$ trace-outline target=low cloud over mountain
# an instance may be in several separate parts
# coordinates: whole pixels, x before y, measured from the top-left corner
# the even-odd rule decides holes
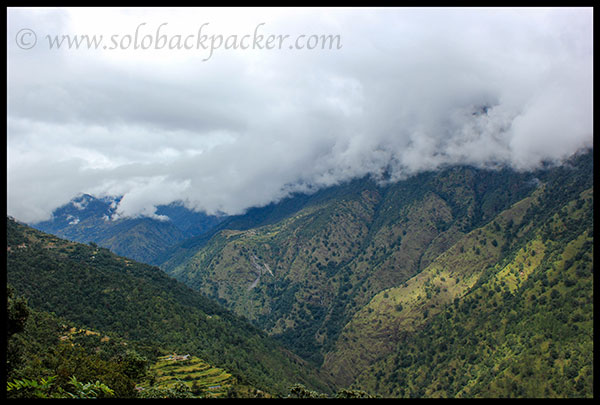
[[[180,200],[192,209],[237,214],[249,207],[275,201],[294,191],[306,191],[368,174],[396,179],[424,170],[457,163],[484,166],[509,165],[520,170],[567,158],[578,150],[592,146],[592,27],[592,9],[401,9],[249,9],[135,10],[46,10],[8,9],[8,214],[30,223],[50,218],[52,210],[83,192],[101,196],[122,196],[116,211],[118,216],[155,216],[155,206]],[[197,41],[201,26],[203,35],[237,39],[237,49],[173,49],[109,49],[122,38],[147,38],[156,42],[158,30],[176,45],[189,37]],[[104,44],[97,49],[50,49],[50,42],[56,35],[103,35]],[[319,35],[338,37],[340,46],[294,49],[302,35],[315,41]],[[256,43],[259,35],[288,36],[282,48],[267,49],[266,41]],[[37,43],[29,50],[17,41],[25,28],[35,32]],[[249,47],[241,50],[239,40],[247,34]]]

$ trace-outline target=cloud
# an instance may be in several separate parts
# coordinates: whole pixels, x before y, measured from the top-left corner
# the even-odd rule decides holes
[[[400,9],[207,9],[173,10],[101,9],[8,10],[8,214],[30,223],[48,218],[54,209],[82,192],[103,196],[124,195],[115,212],[119,216],[156,216],[155,206],[177,200],[196,210],[233,214],[278,200],[295,191],[307,191],[368,174],[390,173],[396,179],[449,164],[469,164],[486,167],[506,164],[522,171],[535,168],[545,161],[558,162],[582,148],[593,146],[592,9]],[[161,34],[184,38],[203,28],[205,35],[288,35],[288,40],[339,34],[342,49],[216,49],[207,61],[207,50],[123,50],[48,50],[47,35],[102,34],[106,40],[113,35],[152,35],[163,23]],[[27,51],[16,46],[15,37],[23,27],[37,32],[37,46]]]

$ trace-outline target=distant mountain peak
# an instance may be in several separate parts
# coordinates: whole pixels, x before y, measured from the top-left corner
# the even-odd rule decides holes
[[[120,255],[132,258],[139,261],[148,262],[168,247],[184,239],[201,234],[220,222],[220,218],[189,210],[182,204],[171,204],[157,207],[156,217],[123,218],[116,215],[117,207],[123,196],[104,196],[98,197],[84,192],[75,197],[68,203],[54,210],[52,219],[29,225],[39,230],[74,241],[84,243],[92,242],[107,248]]]

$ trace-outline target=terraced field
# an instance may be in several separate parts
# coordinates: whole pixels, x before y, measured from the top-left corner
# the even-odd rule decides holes
[[[171,355],[159,357],[156,363],[150,367],[149,373],[154,379],[154,385],[163,388],[173,387],[178,382],[182,382],[189,386],[194,394],[202,394],[209,397],[220,397],[224,396],[232,386],[236,384],[235,378],[222,369],[213,367],[199,358],[192,356],[185,360],[175,360]],[[147,382],[139,386],[142,388],[148,387],[151,382]]]

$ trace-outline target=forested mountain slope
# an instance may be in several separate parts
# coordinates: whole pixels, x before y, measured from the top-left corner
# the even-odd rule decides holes
[[[539,181],[533,173],[517,173],[509,170],[487,171],[466,167],[457,167],[438,172],[426,173],[383,187],[368,178],[338,187],[336,193],[320,200],[312,201],[297,212],[276,223],[244,230],[224,229],[218,232],[190,258],[177,266],[162,266],[165,271],[254,322],[258,326],[276,336],[298,353],[317,364],[322,361],[322,355],[330,349],[340,330],[353,314],[383,289],[399,285],[416,274],[470,231],[487,222],[504,209],[536,189]]]
[[[540,245],[538,234],[548,227],[552,217],[575,203],[580,213],[561,219],[572,238],[585,238],[592,234],[592,207],[593,165],[592,152],[576,155],[561,167],[550,167],[534,172],[517,172],[510,170],[484,170],[467,167],[453,167],[438,172],[424,173],[387,186],[379,186],[367,179],[349,184],[339,196],[308,204],[295,213],[277,222],[245,230],[221,229],[190,258],[178,266],[165,268],[169,273],[250,320],[306,359],[324,368],[342,387],[350,384],[386,395],[435,395],[446,396],[483,394],[458,383],[452,390],[437,390],[415,383],[413,388],[396,386],[382,364],[408,339],[416,336],[450,306],[468,302],[494,270],[500,274],[489,295],[491,304],[501,305],[504,296],[495,290],[511,284],[516,295],[549,262],[561,267],[560,256],[572,240],[557,242],[561,235],[545,232],[546,240],[554,240],[555,246]],[[591,283],[582,282],[563,292],[592,298]],[[592,244],[584,243],[579,257],[589,257]],[[493,392],[504,396],[513,394],[508,385]],[[522,315],[512,307],[496,314]],[[523,358],[515,356],[504,360],[520,365]],[[512,258],[521,249],[525,250],[518,261],[510,265]],[[558,389],[547,394],[566,395],[566,391]],[[382,387],[386,377],[390,385]]]
[[[23,295],[34,309],[54,313],[79,325],[115,334],[126,339],[180,353],[186,352],[228,370],[244,383],[273,394],[283,394],[295,383],[299,382],[309,386],[329,390],[329,386],[317,373],[291,352],[283,349],[273,340],[247,322],[235,316],[207,298],[169,277],[157,268],[114,255],[104,248],[62,240],[7,219],[7,280],[19,295]]]
[[[362,371],[355,381],[357,386],[373,390],[387,396],[532,397],[591,397],[593,393],[593,206],[592,189],[581,192],[579,197],[548,211],[547,206],[531,207],[523,221],[515,222],[512,229],[504,228],[506,237],[515,237],[501,257],[474,279],[463,273],[467,266],[450,266],[442,259],[424,271],[421,280],[410,280],[406,287],[387,290],[378,296],[365,308],[374,333],[381,333],[392,325],[411,325],[389,340],[389,349],[377,353],[378,362]],[[350,334],[357,333],[363,336],[368,332],[349,323],[343,335],[350,340]],[[405,302],[420,293],[422,298],[429,296],[428,302]],[[472,280],[476,283],[469,289],[465,286],[464,280]],[[387,306],[397,310],[381,310]],[[483,237],[497,236],[490,232]],[[459,293],[461,283],[465,293]]]

